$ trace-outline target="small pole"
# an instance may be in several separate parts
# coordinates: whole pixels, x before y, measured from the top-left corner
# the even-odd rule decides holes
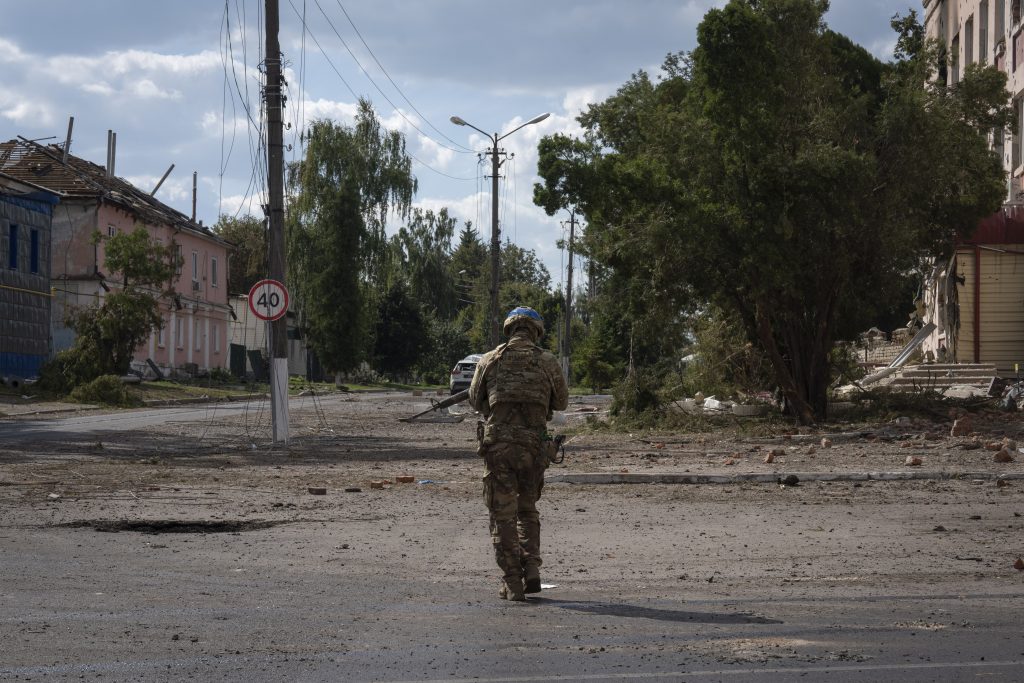
[[[573,252],[575,223],[575,208],[570,213],[570,230],[568,244],[568,257],[565,317],[562,365],[563,373],[568,384],[570,375],[570,342],[572,311],[573,263],[574,254]]]
[[[175,167],[175,164],[172,163],[153,189],[149,195],[154,196],[169,175]],[[195,205],[193,202],[193,222],[195,218]],[[195,197],[195,192],[193,196]]]
[[[69,119],[66,139],[64,147],[63,158],[62,160],[65,165],[68,160],[69,153],[72,136],[72,132],[74,123],[74,118],[72,115]]]
[[[193,171],[192,194],[192,208],[191,221],[194,223],[196,219],[197,193],[197,171]]]

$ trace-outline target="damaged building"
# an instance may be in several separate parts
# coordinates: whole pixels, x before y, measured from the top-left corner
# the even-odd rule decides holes
[[[992,364],[1005,377],[1024,364],[1024,27],[1020,0],[923,0],[926,35],[947,48],[949,60],[936,76],[951,87],[959,82],[967,66],[977,63],[992,65],[1007,74],[1007,85],[1018,119],[1016,130],[994,131],[991,135],[991,148],[1002,160],[1007,178],[1007,198],[1001,210],[982,220],[972,233],[954,245],[952,258],[935,262],[918,307],[918,315],[927,327],[935,326],[920,345],[926,356],[943,362]]]
[[[3,383],[17,387],[23,379],[37,376],[42,365],[49,357],[51,349],[50,321],[51,303],[50,264],[51,224],[53,209],[60,199],[57,195],[35,184],[20,181],[0,172],[0,256],[2,263],[0,270],[0,377]]]
[[[99,304],[108,292],[120,288],[116,274],[105,272],[105,241],[119,233],[145,229],[154,241],[172,247],[177,253],[178,267],[169,295],[159,296],[162,324],[136,352],[132,368],[148,372],[151,362],[163,371],[202,374],[214,368],[227,368],[230,310],[227,289],[227,259],[232,246],[209,229],[114,174],[112,149],[105,167],[67,153],[63,145],[43,145],[22,139],[0,143],[0,172],[11,178],[36,186],[60,196],[60,203],[52,216],[49,268],[46,290],[54,289],[49,311],[50,353],[72,347],[76,333],[65,322],[74,309]]]

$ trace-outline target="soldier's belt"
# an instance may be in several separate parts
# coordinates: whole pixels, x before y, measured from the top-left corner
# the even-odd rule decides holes
[[[511,443],[533,448],[540,447],[542,435],[540,429],[525,427],[516,425],[496,424],[484,425],[483,444],[488,445],[499,443]]]

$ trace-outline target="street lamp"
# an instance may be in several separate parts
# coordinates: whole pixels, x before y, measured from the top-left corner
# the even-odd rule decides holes
[[[491,156],[492,168],[492,227],[490,257],[491,262],[490,307],[489,343],[492,349],[499,344],[499,331],[500,327],[498,306],[500,233],[498,219],[498,175],[501,162],[498,157],[505,152],[498,149],[498,142],[526,126],[538,123],[549,117],[551,113],[544,113],[499,136],[498,133],[489,134],[456,115],[449,118],[453,124],[472,128],[488,138],[493,143],[489,151]]]

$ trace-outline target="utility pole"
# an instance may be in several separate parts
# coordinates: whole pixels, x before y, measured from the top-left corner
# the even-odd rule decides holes
[[[572,309],[574,242],[575,222],[575,209],[571,209],[569,222],[570,226],[568,245],[567,283],[565,295],[565,319],[564,332],[562,340],[562,371],[568,384],[570,377],[570,358],[571,350],[570,341],[572,314]]]
[[[498,196],[499,188],[499,171],[501,163],[499,156],[504,152],[498,149],[498,136],[496,132],[492,139],[492,146],[490,150],[492,163],[492,186],[491,190],[492,198],[492,228],[490,254],[490,261],[491,273],[489,295],[489,347],[493,349],[500,343],[499,296],[500,266],[500,251],[499,204]]]
[[[265,0],[266,28],[266,45],[265,54],[266,82],[264,90],[268,132],[267,142],[269,223],[268,270],[269,278],[284,283],[285,271],[283,186],[284,167],[282,111],[284,103],[282,92],[282,61],[279,40],[279,0]],[[289,437],[287,315],[269,323],[271,354],[270,376],[273,442],[287,444]]]
[[[492,201],[492,228],[490,258],[491,266],[491,276],[489,294],[489,343],[492,348],[496,347],[500,340],[501,321],[498,301],[500,274],[500,232],[498,220],[499,208],[499,199],[498,194],[499,182],[500,156],[506,153],[498,147],[498,142],[526,126],[535,124],[547,119],[550,113],[544,113],[520,125],[514,129],[502,135],[496,133],[490,134],[457,116],[450,117],[450,121],[456,125],[470,127],[487,137],[492,144],[488,152],[491,156],[492,168],[492,187],[491,191]]]

